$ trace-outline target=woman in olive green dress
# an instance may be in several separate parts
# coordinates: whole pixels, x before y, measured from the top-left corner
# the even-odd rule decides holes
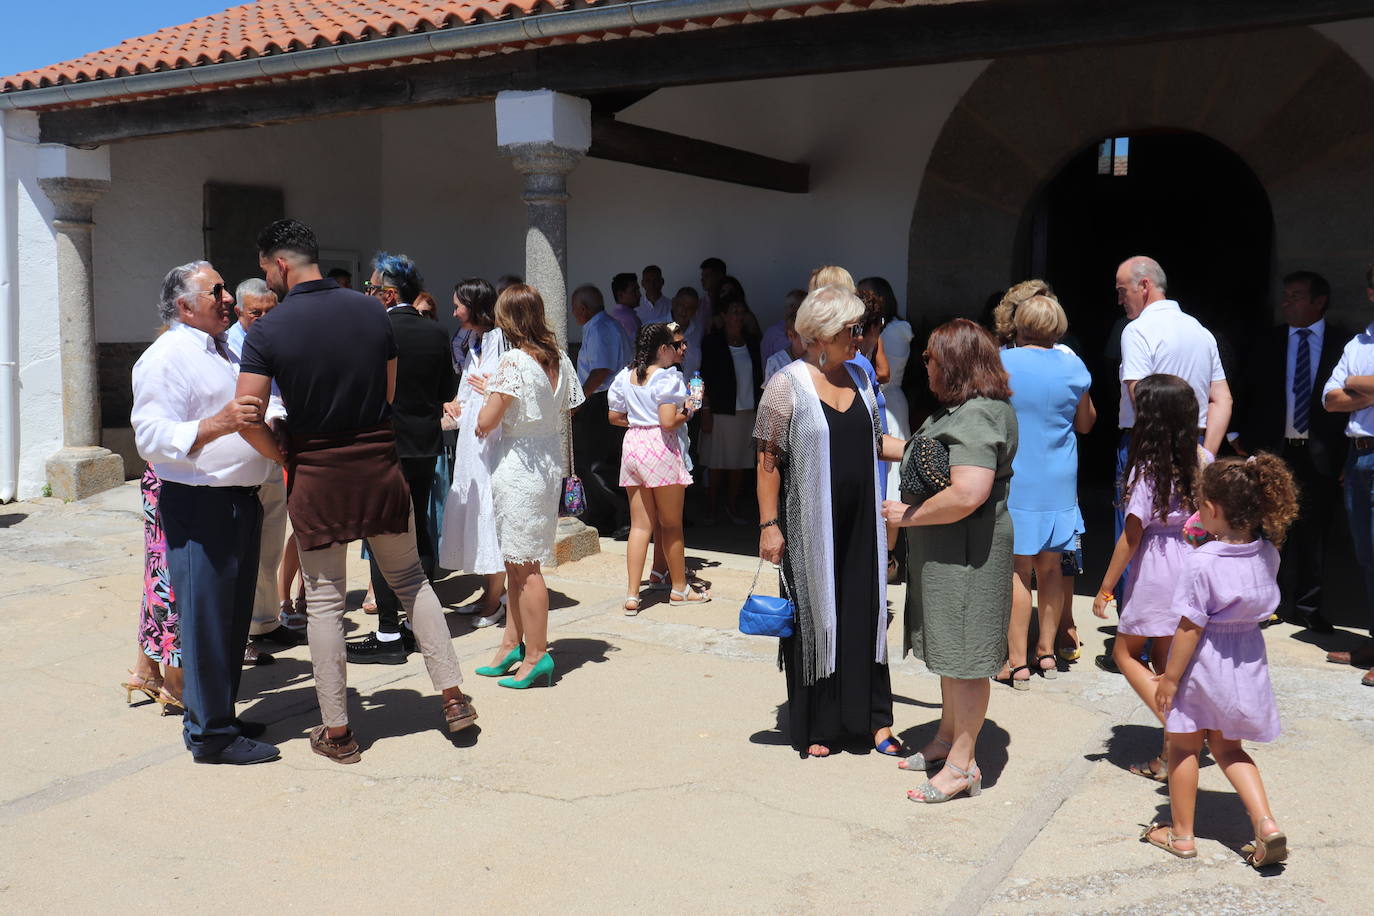
[[[943,763],[942,770],[908,795],[914,802],[943,802],[962,793],[980,794],[982,777],[973,755],[989,702],[990,681],[1005,660],[1011,600],[1012,524],[1005,504],[1017,445],[1017,422],[1009,400],[1010,390],[993,335],[969,320],[957,319],[933,330],[924,356],[932,392],[942,405],[916,433],[943,443],[948,448],[952,485],[915,506],[893,501],[884,502],[884,516],[890,524],[908,528],[909,561],[905,648],[924,660],[931,671],[941,677],[942,715],[937,735],[922,751],[901,762],[904,770],[930,770]]]

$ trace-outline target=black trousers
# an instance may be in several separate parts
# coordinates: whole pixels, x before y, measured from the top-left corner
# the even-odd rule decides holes
[[[1334,479],[1319,474],[1314,470],[1308,448],[1301,446],[1285,446],[1281,452],[1299,487],[1299,515],[1290,528],[1282,553],[1282,561],[1278,577],[1282,597],[1279,613],[1282,618],[1301,625],[1322,611],[1327,536],[1341,495],[1340,484]]]
[[[581,518],[607,535],[629,523],[628,498],[618,484],[625,428],[610,425],[608,414],[608,393],[603,391],[589,396],[574,416],[572,430],[574,458],[577,473],[583,482],[588,507]]]
[[[239,736],[234,710],[253,610],[258,567],[262,512],[255,488],[190,486],[164,480],[160,496],[159,511],[167,541],[167,560],[179,628],[184,672],[184,742],[196,757],[218,753]]]
[[[400,459],[402,472],[410,491],[414,514],[414,526],[417,550],[423,570],[430,581],[434,579],[437,562],[437,546],[433,542],[430,534],[428,502],[438,456],[404,458]],[[370,574],[378,615],[378,632],[398,633],[401,602],[387,583],[373,554],[369,549]]]

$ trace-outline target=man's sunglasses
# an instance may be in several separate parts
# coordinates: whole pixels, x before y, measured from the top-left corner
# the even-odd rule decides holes
[[[376,295],[384,291],[397,291],[397,287],[391,286],[370,284],[370,281],[364,281],[362,287],[364,292],[370,295]]]
[[[189,294],[199,295],[204,294],[210,294],[216,302],[221,301],[225,288],[225,283],[215,283],[209,290],[197,290],[189,291]]]

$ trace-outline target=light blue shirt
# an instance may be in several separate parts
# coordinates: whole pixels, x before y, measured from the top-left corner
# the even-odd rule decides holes
[[[1339,360],[1323,390],[1323,399],[1332,391],[1343,388],[1349,376],[1374,375],[1374,324],[1372,324],[1346,344]],[[1346,429],[1347,438],[1374,437],[1374,405],[1350,413]]]
[[[597,389],[586,394],[593,394],[608,390],[617,372],[628,365],[632,358],[632,348],[629,338],[619,323],[603,310],[592,317],[582,328],[582,340],[577,361],[578,383],[585,384],[591,373],[599,369],[610,370]]]
[[[226,345],[237,361],[241,361],[243,345],[247,332],[239,321],[235,321],[228,329],[225,334]]]

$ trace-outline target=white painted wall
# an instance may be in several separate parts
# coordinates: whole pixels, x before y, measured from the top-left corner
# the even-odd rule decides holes
[[[383,184],[379,177],[380,116],[370,115],[300,124],[119,143],[111,146],[112,189],[95,207],[94,267],[98,338],[103,342],[150,341],[157,327],[156,305],[162,279],[170,268],[203,256],[203,186],[208,181],[283,187],[287,212],[314,226],[323,248],[356,250],[365,259],[380,242],[378,219]],[[231,285],[243,277],[225,277]]]

